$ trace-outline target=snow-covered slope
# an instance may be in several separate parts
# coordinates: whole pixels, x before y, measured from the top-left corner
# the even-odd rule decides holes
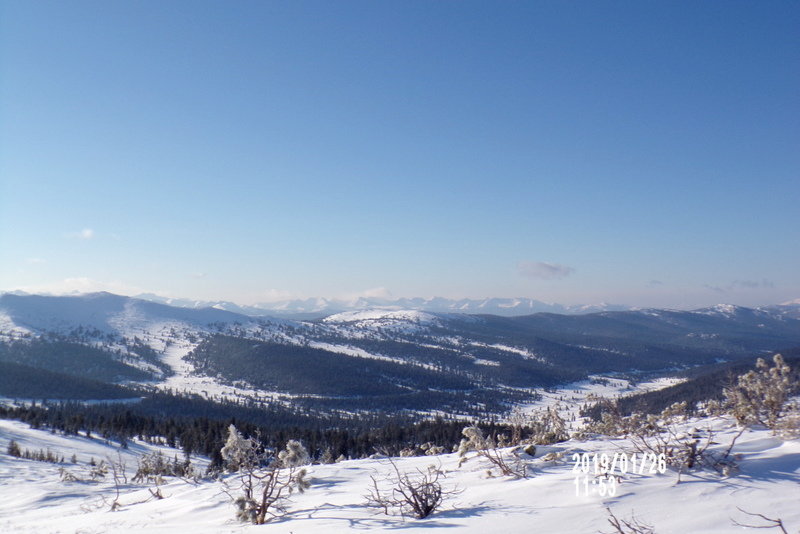
[[[391,310],[371,309],[367,310],[343,312],[326,317],[322,322],[328,325],[346,326],[350,329],[373,331],[380,329],[386,329],[398,332],[412,332],[421,330],[422,328],[440,324],[440,318],[432,314],[415,310]]]
[[[126,329],[135,330],[154,323],[179,323],[200,327],[219,322],[228,323],[248,319],[240,315],[212,308],[194,309],[175,307],[103,292],[76,296],[53,297],[49,296],[29,295],[24,296],[9,294],[0,295],[0,312],[18,327],[36,331],[48,331],[67,332],[78,326],[95,329],[105,332],[119,332]]]
[[[602,496],[592,483],[588,495],[584,494],[581,473],[575,474],[572,454],[611,454],[627,450],[628,443],[621,439],[574,440],[538,449],[535,458],[522,456],[533,475],[523,480],[487,475],[488,465],[475,457],[459,468],[457,454],[394,459],[402,473],[426,469],[432,464],[443,471],[445,488],[462,490],[429,518],[422,520],[384,515],[364,504],[372,474],[379,478],[392,470],[386,459],[354,460],[310,467],[312,486],[306,493],[293,495],[285,516],[260,527],[234,521],[235,476],[227,474],[223,481],[191,481],[167,477],[160,489],[164,499],[153,499],[148,486],[131,482],[136,455],[158,447],[135,442],[120,453],[128,468],[128,482],[121,483],[118,512],[108,509],[116,494],[111,475],[96,482],[62,482],[59,471],[63,468],[80,476],[86,472],[89,457],[117,459],[118,447],[103,440],[60,436],[13,421],[0,421],[0,531],[12,533],[95,533],[190,532],[194,534],[238,532],[321,534],[355,531],[382,532],[429,532],[438,530],[468,534],[541,532],[551,534],[610,532],[607,507],[618,517],[629,520],[632,515],[661,534],[750,532],[732,522],[764,525],[759,519],[742,513],[739,509],[782,520],[789,533],[800,529],[800,441],[784,441],[763,430],[746,431],[733,450],[739,457],[740,473],[726,478],[706,471],[683,475],[678,484],[676,472],[625,474],[613,496]],[[12,438],[23,448],[48,448],[67,457],[76,454],[79,464],[51,464],[9,457],[4,451]],[[686,422],[686,429],[709,424],[719,431],[720,447],[729,442],[737,430],[730,420],[721,418]],[[545,453],[560,452],[561,460],[546,461]]]

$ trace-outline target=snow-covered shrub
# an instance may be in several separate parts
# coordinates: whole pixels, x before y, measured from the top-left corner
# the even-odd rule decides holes
[[[709,469],[728,477],[739,469],[732,451],[736,441],[743,434],[744,428],[727,444],[719,444],[717,433],[710,428],[693,428],[685,432],[669,420],[653,420],[651,415],[652,426],[632,431],[629,436],[634,452],[663,459],[665,465],[678,472],[678,482],[682,473],[690,470]]]
[[[599,421],[589,422],[581,435],[592,433],[614,436],[626,436],[631,444],[633,452],[663,458],[664,465],[678,471],[678,478],[685,471],[700,469],[710,469],[727,477],[739,468],[731,451],[741,432],[726,446],[717,442],[717,434],[710,428],[693,428],[687,431],[682,429],[681,424],[686,422],[688,406],[686,402],[675,403],[667,407],[659,415],[634,413],[628,416],[621,416],[614,403],[607,402]]]
[[[230,472],[235,472],[252,467],[256,460],[255,445],[251,439],[244,438],[232,423],[229,427],[229,432],[227,440],[220,452],[224,462],[224,467]]]
[[[234,425],[230,425],[227,443],[220,452],[230,472],[238,472],[239,489],[242,493],[233,501],[237,507],[237,519],[262,525],[273,518],[286,514],[285,502],[295,490],[302,492],[310,487],[310,481],[306,478],[307,472],[303,466],[309,463],[309,455],[303,444],[296,440],[289,440],[285,448],[276,455],[272,455],[265,451],[259,451],[252,439],[242,437]]]
[[[526,413],[517,408],[508,416],[512,431],[508,445],[519,445],[525,443],[544,445],[565,441],[570,438],[567,429],[567,423],[560,413],[560,405],[557,403],[542,410]],[[527,438],[522,437],[527,434]]]
[[[432,442],[427,442],[420,446],[420,447],[424,454],[428,456],[440,455],[445,453],[445,448],[441,446],[436,445]]]
[[[285,450],[280,451],[278,455],[278,460],[282,467],[293,468],[308,464],[309,462],[309,455],[302,443],[296,440],[288,440]]]
[[[788,407],[788,400],[793,391],[797,386],[791,379],[791,370],[779,353],[773,356],[774,367],[770,367],[762,357],[757,360],[756,369],[738,377],[737,383],[733,386],[725,389],[724,393],[729,410],[741,425],[762,424],[772,429],[776,429],[780,419]]]
[[[138,467],[133,479],[134,482],[154,482],[164,476],[185,477],[192,477],[195,471],[188,457],[183,461],[179,461],[176,455],[171,461],[165,457],[161,451],[157,451],[141,456],[138,460]]]
[[[567,423],[560,414],[560,407],[557,402],[555,405],[547,407],[543,412],[535,413],[531,425],[532,435],[530,439],[534,444],[545,445],[565,441],[569,439],[569,434],[567,430]]]
[[[782,416],[778,421],[774,429],[777,434],[787,439],[800,439],[800,405],[796,402],[789,405]]]
[[[424,444],[412,447],[405,447],[399,451],[398,457],[430,456],[434,456],[446,453],[446,448],[437,445],[432,442],[426,442]],[[389,454],[384,455],[388,458]]]
[[[467,453],[471,451],[476,451],[490,447],[490,440],[484,437],[483,432],[478,426],[470,426],[462,429],[462,434],[464,437],[460,442],[457,451],[462,459],[466,457]]]
[[[501,439],[500,445],[490,437],[485,437],[481,429],[476,426],[467,426],[462,431],[462,439],[457,449],[460,458],[459,467],[470,459],[469,452],[476,452],[475,456],[486,459],[505,476],[511,476],[524,479],[527,475],[527,466],[519,458],[511,459],[507,458],[508,452],[502,449],[503,443]],[[492,474],[490,469],[488,474]]]
[[[599,419],[587,422],[582,429],[575,433],[575,438],[584,439],[593,434],[599,434],[609,436],[625,436],[634,431],[638,432],[654,430],[656,417],[652,415],[638,414],[623,416],[616,402],[606,398],[590,394],[586,399],[595,403],[595,407],[600,411]]]
[[[661,414],[662,419],[666,421],[672,421],[681,419],[685,420],[688,414],[688,406],[686,401],[674,403],[663,410]]]
[[[646,433],[650,434],[657,431],[658,427],[656,416],[643,414],[633,414],[629,416],[622,416],[616,408],[608,411],[603,411],[598,421],[590,421],[580,432],[576,433],[576,437],[584,438],[591,434],[599,434],[609,436],[626,436],[632,433],[636,432],[637,434]]]
[[[336,461],[330,448],[326,448],[326,449],[323,453],[319,459],[319,464],[332,464]]]
[[[710,417],[722,415],[726,413],[726,409],[724,403],[719,400],[715,399],[710,399],[706,401],[698,403],[698,409],[699,415],[710,416]]]

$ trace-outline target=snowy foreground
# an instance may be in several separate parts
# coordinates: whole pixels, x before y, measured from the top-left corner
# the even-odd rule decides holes
[[[133,441],[125,451],[100,439],[58,435],[14,421],[0,420],[0,533],[92,533],[189,532],[193,534],[227,532],[332,533],[349,531],[416,532],[442,528],[441,532],[490,533],[578,533],[613,532],[606,519],[608,506],[620,518],[629,519],[632,513],[659,533],[760,532],[733,524],[733,520],[761,526],[764,521],[743,514],[737,508],[775,518],[781,518],[789,533],[800,532],[800,442],[778,439],[766,430],[747,431],[739,440],[734,451],[739,454],[740,472],[728,479],[707,471],[683,476],[679,484],[676,473],[654,474],[626,474],[614,497],[601,497],[591,485],[590,496],[577,496],[572,454],[583,452],[613,455],[627,445],[625,440],[600,439],[589,441],[573,440],[550,447],[540,447],[534,458],[526,457],[532,477],[523,480],[487,476],[488,465],[475,457],[459,468],[457,455],[395,459],[402,472],[437,464],[446,473],[445,486],[463,490],[445,504],[444,509],[423,520],[384,515],[364,505],[371,474],[387,473],[392,467],[383,459],[355,460],[309,467],[314,486],[304,494],[293,495],[286,517],[261,526],[245,525],[234,520],[234,507],[222,481],[167,479],[161,489],[164,499],[153,499],[147,485],[130,483],[139,455],[159,448]],[[89,471],[88,459],[118,458],[118,450],[128,467],[128,483],[122,486],[120,510],[111,512],[108,505],[114,498],[115,487],[110,473],[100,482],[61,482],[61,467],[81,476]],[[62,465],[10,457],[6,452],[10,439],[25,449],[50,449],[68,460]],[[718,442],[726,444],[737,431],[729,419],[718,418],[687,423],[687,427],[711,425],[720,430]],[[546,461],[542,456],[553,451],[566,452],[559,462]],[[225,477],[235,495],[235,476]],[[177,452],[163,448],[170,459]],[[69,461],[74,453],[79,464]]]

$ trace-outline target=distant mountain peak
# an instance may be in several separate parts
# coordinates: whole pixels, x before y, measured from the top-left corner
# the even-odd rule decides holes
[[[419,297],[390,299],[385,297],[360,297],[353,299],[333,299],[317,297],[260,303],[249,306],[221,301],[199,301],[187,299],[169,299],[151,294],[140,294],[138,298],[178,307],[199,308],[211,307],[252,316],[279,316],[311,319],[324,317],[342,312],[372,310],[412,310],[434,313],[451,313],[484,314],[507,316],[527,315],[540,312],[567,314],[583,314],[607,311],[623,311],[631,309],[627,306],[602,303],[598,304],[568,306],[555,303],[549,303],[526,297],[490,297],[478,299],[453,299],[442,297],[423,298]]]

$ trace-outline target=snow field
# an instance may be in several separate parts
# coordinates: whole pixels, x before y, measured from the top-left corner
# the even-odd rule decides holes
[[[626,379],[611,377],[594,376],[589,379],[564,385],[554,389],[549,392],[539,388],[535,391],[543,398],[533,402],[521,404],[518,410],[528,414],[533,413],[558,404],[560,414],[567,421],[569,429],[574,430],[582,426],[582,419],[579,412],[583,405],[589,402],[590,396],[614,399],[624,395],[629,395],[661,389],[680,383],[684,379],[669,377],[665,377],[633,384]],[[574,415],[576,421],[571,421]]]
[[[677,485],[677,474],[625,474],[615,496],[602,497],[596,493],[576,496],[573,453],[608,454],[624,451],[629,443],[623,439],[574,440],[538,449],[535,458],[524,457],[531,471],[531,478],[515,480],[486,473],[490,466],[480,458],[472,458],[459,469],[457,454],[394,459],[402,472],[436,466],[445,472],[444,486],[463,490],[438,512],[424,520],[385,516],[364,505],[371,474],[380,477],[391,469],[387,459],[350,460],[336,464],[309,467],[313,485],[306,493],[293,496],[286,516],[259,527],[236,522],[229,492],[236,495],[236,475],[226,475],[227,488],[222,481],[193,482],[169,478],[161,488],[164,500],[153,499],[144,485],[129,484],[124,488],[120,511],[110,512],[102,497],[113,498],[113,482],[60,482],[58,465],[10,457],[5,453],[9,439],[15,439],[23,449],[50,448],[67,457],[76,452],[82,465],[91,455],[96,459],[116,456],[117,447],[99,439],[58,435],[13,421],[0,421],[0,532],[96,533],[189,532],[195,534],[249,531],[271,533],[320,534],[353,531],[386,532],[424,532],[438,528],[460,533],[580,533],[609,532],[605,507],[609,506],[619,518],[630,518],[631,513],[663,534],[747,532],[733,524],[732,519],[753,524],[755,520],[739,512],[737,508],[782,519],[790,533],[800,528],[800,442],[779,440],[766,430],[750,430],[741,437],[733,451],[740,455],[740,473],[727,479],[708,472],[685,474]],[[730,419],[715,418],[684,422],[684,428],[712,426],[719,432],[720,447],[725,445],[737,431]],[[135,469],[135,455],[160,448],[135,442],[121,455],[130,462],[129,479]],[[550,452],[562,453],[561,460],[553,462],[543,459]],[[173,457],[176,451],[166,450],[167,457]],[[63,467],[73,471],[71,462]]]

